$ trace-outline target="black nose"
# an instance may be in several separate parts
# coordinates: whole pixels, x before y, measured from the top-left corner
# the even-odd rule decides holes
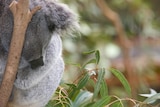
[[[32,69],[35,69],[39,67],[44,65],[43,58],[43,56],[40,57],[40,58],[33,60],[29,62],[31,66]]]

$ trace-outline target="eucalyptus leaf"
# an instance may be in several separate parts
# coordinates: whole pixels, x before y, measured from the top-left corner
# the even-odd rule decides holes
[[[109,103],[111,99],[111,97],[107,96],[104,97],[97,101],[91,106],[93,107],[103,107]]]
[[[76,87],[76,89],[73,89],[69,94],[69,98],[74,101],[77,95],[79,94],[80,90],[79,91]]]
[[[77,86],[74,84],[66,84],[69,86],[69,90],[68,94],[69,92],[69,97],[70,99],[74,99],[77,94],[78,92],[79,94],[79,89],[77,92]]]
[[[70,64],[79,68],[81,68],[81,64],[71,63]]]
[[[103,97],[108,96],[108,88],[106,83],[104,79],[103,79],[100,90],[100,94],[102,98]]]
[[[90,54],[95,53],[95,50],[90,50],[92,51],[84,52],[82,53],[84,54]]]
[[[114,103],[109,107],[124,107],[121,103],[120,101]]]
[[[92,59],[90,60],[86,63],[83,65],[81,69],[84,69],[86,65],[93,63],[96,63],[96,59]]]
[[[120,81],[129,95],[131,95],[131,88],[127,80],[121,72],[115,69],[111,68],[110,70]]]
[[[100,54],[99,50],[96,50],[95,54],[96,60],[96,64],[98,64],[100,60]]]
[[[144,103],[150,104],[154,102],[159,99],[160,99],[160,93],[158,93],[150,97],[145,100],[144,99]]]
[[[93,95],[94,94],[88,91],[83,91],[79,93],[75,99],[73,103],[73,107],[83,107],[89,103],[90,103],[91,99]]]
[[[74,85],[70,85],[71,87],[71,93],[70,91],[69,96],[73,101],[79,93],[80,92],[80,88],[81,90],[86,84],[90,78],[90,76],[87,72],[79,81],[79,83],[78,81],[76,88]]]
[[[150,94],[138,94],[141,96],[146,97],[150,97],[158,93],[153,89],[150,89]]]
[[[67,87],[68,85],[70,89],[72,89],[76,88],[76,85],[74,84],[66,83]]]
[[[86,84],[90,78],[89,74],[87,72],[86,75],[79,81],[77,85],[77,89],[82,89]]]
[[[97,83],[96,84],[94,88],[94,92],[93,99],[96,98],[100,90],[102,82],[103,82],[105,71],[106,70],[102,68],[98,73]]]
[[[91,102],[86,105],[83,107],[92,107],[92,105],[96,102]]]

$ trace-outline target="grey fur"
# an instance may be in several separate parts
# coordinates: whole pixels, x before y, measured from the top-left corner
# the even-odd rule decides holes
[[[56,0],[30,0],[30,9],[38,5],[42,6],[41,10],[38,11],[33,17],[27,29],[25,43],[23,49],[20,63],[18,71],[17,77],[14,84],[13,97],[12,101],[10,102],[10,106],[15,107],[44,107],[52,96],[54,92],[58,86],[64,69],[64,63],[61,55],[62,53],[62,45],[60,36],[67,33],[69,34],[78,28],[77,15],[72,12],[66,5],[60,3]],[[13,24],[13,18],[12,14],[7,6],[11,3],[11,0],[0,0],[0,82],[1,82],[7,58],[9,47],[10,42],[12,34]],[[33,63],[37,65],[32,68]]]

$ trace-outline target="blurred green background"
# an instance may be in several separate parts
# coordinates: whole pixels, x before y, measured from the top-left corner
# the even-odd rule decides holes
[[[133,81],[138,78],[138,81],[136,81],[137,86],[135,90],[138,90],[138,93],[149,93],[149,88],[152,88],[158,92],[160,91],[160,87],[159,83],[160,79],[160,30],[159,32],[160,26],[160,5],[159,7],[160,1],[158,0],[105,0],[111,10],[112,9],[115,13],[117,13],[119,17],[125,32],[130,44],[128,52],[130,59],[129,63],[134,67],[130,69],[137,75],[132,77],[128,77],[126,73],[131,71],[126,71],[124,64],[123,50],[121,48],[118,41],[118,35],[116,31],[115,27],[111,21],[106,18],[97,4],[95,0],[60,0],[64,2],[79,15],[80,30],[80,34],[78,33],[73,36],[62,37],[63,43],[63,55],[66,65],[66,69],[63,76],[63,80],[70,82],[74,81],[79,75],[78,69],[74,64],[82,64],[88,60],[91,56],[84,55],[83,52],[94,50],[99,50],[101,57],[99,67],[107,68],[113,67],[121,71],[125,75],[127,79],[131,79],[131,86]],[[112,93],[123,96],[123,90],[121,84],[111,73],[106,71],[105,78],[109,88],[109,92]],[[88,69],[93,68],[91,67],[95,65],[89,64]]]

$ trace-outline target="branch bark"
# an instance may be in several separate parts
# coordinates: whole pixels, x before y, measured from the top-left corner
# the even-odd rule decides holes
[[[25,36],[25,34],[28,24],[30,21],[34,13],[40,9],[40,7],[38,6],[34,8],[34,9],[30,11],[29,8],[29,0],[20,0],[17,2],[18,1],[13,1],[10,5],[9,7],[13,15],[14,19],[14,24],[12,38],[9,51],[7,62],[4,75],[3,78],[0,88],[0,107],[6,107],[7,103],[11,93],[13,85],[16,75],[19,63],[22,50]]]
[[[128,38],[127,37],[122,24],[118,14],[111,9],[109,7],[105,1],[103,0],[96,0],[97,5],[98,5],[105,17],[111,21],[115,27],[118,37],[121,49],[122,49],[124,62],[125,70],[127,74],[128,79],[132,89],[132,94],[134,98],[136,96],[136,92],[138,84],[138,79],[135,72],[134,71],[134,70],[131,59],[130,58],[130,44],[131,44]]]

